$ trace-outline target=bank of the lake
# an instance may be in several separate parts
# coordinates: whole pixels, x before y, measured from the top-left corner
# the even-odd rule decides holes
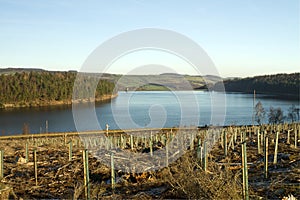
[[[107,95],[103,95],[100,97],[87,99],[75,100],[60,100],[42,101],[23,102],[18,102],[6,103],[2,104],[2,108],[1,106],[0,109],[10,109],[15,108],[38,107],[55,106],[70,105],[73,103],[81,103],[102,102],[110,100],[116,98],[118,95],[118,93],[114,93],[116,94]]]

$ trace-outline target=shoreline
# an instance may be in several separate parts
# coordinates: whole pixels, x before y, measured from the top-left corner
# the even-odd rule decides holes
[[[108,134],[123,134],[128,132],[155,131],[171,131],[171,130],[175,131],[180,129],[181,130],[202,130],[223,128],[234,127],[260,127],[265,128],[272,125],[272,124],[262,124],[260,125],[239,125],[209,126],[202,126],[180,127],[175,127],[153,128],[149,128],[127,129],[114,129],[108,130]],[[22,134],[22,133],[10,135],[0,135],[0,140],[7,139],[16,139],[29,138],[48,137],[52,137],[71,136],[80,135],[78,136],[85,135],[106,134],[106,130],[86,130],[88,131],[72,132],[58,132],[38,133],[34,133]],[[290,123],[287,123],[273,124],[274,127],[279,125],[284,126],[291,125],[300,126],[300,122],[292,122],[294,123],[288,122]]]
[[[83,103],[98,102],[102,102],[114,99],[115,98],[118,96],[118,93],[114,94],[108,95],[104,95],[100,97],[91,99],[87,99],[77,100],[75,101],[71,99],[71,100],[52,101],[46,101],[48,102],[43,101],[33,102],[29,102],[23,103],[25,102],[17,103],[5,103],[0,106],[0,109],[7,109],[22,108],[41,107],[54,106],[71,105],[74,103]]]

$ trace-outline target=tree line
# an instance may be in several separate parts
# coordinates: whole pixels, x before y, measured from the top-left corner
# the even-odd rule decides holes
[[[5,104],[12,104],[22,106],[45,105],[50,104],[56,101],[63,101],[67,102],[72,100],[73,90],[73,86],[78,73],[76,72],[60,72],[38,71],[33,71],[29,72],[18,72],[11,74],[0,74],[0,94],[2,94],[0,97],[0,107],[4,107]],[[98,81],[97,77],[92,75],[86,75],[84,76],[78,76],[80,77],[77,81],[77,85],[80,85],[82,91],[76,91],[80,94],[76,97],[86,97],[85,95],[89,94],[93,94],[94,98],[99,98],[104,95],[108,94],[112,94],[114,91],[115,85],[113,82],[106,80],[102,80]],[[92,83],[96,83],[94,82],[97,81],[96,91],[92,91]]]
[[[295,105],[290,106],[288,110],[288,114],[286,115],[285,116],[283,110],[279,107],[275,108],[271,106],[267,113],[263,106],[261,102],[260,101],[256,104],[255,109],[255,121],[260,125],[262,124],[267,114],[267,118],[269,123],[272,124],[277,124],[282,123],[285,121],[289,121],[293,122],[298,121],[300,120],[300,108],[295,106]]]
[[[237,78],[223,81],[226,92],[237,92],[252,93],[255,89],[256,93],[267,94],[281,95],[287,98],[299,98],[300,84],[300,73],[293,73],[291,74],[282,74],[270,75],[258,76],[246,78],[241,79]],[[214,90],[220,90],[221,88],[220,86],[221,82],[217,82],[213,87]]]

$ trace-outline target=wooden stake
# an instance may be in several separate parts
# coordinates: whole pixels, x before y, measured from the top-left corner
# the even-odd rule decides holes
[[[115,187],[115,176],[114,161],[114,155],[112,151],[111,156],[111,186],[113,190]]]
[[[4,166],[3,168],[4,164],[4,160],[3,159],[4,155],[4,151],[2,150],[0,150],[0,178],[1,180],[4,176]]]
[[[130,142],[131,150],[133,150],[133,135],[130,135]]]
[[[294,147],[297,148],[297,129],[294,129],[294,139],[295,137],[294,142]]]
[[[72,146],[73,148],[72,140],[70,140],[69,143],[69,161],[72,161]]]
[[[287,144],[290,144],[290,131],[292,130],[288,130],[287,139]]]
[[[246,140],[246,135],[244,131],[244,141],[242,145],[243,153],[243,157],[242,155],[243,159],[243,183],[245,184],[244,189],[244,198],[245,200],[249,200],[248,185],[248,175],[247,160],[246,143],[245,138]]]
[[[88,156],[88,150],[86,149],[84,150],[83,151],[83,156],[84,172],[84,179],[85,193],[85,197],[86,199],[90,199],[90,192],[89,177],[89,171]]]
[[[149,144],[150,150],[150,155],[152,158],[153,154],[153,147],[152,134],[152,130],[151,132]]]
[[[28,148],[28,144],[26,141],[25,148],[25,160],[27,164],[29,160],[28,161],[29,158],[29,154],[28,156],[29,153]]]
[[[277,130],[276,134],[275,149],[274,155],[274,159],[273,163],[276,164],[277,164],[277,160],[278,146],[278,139],[279,133]]]
[[[264,159],[264,171],[265,177],[267,180],[268,176],[268,137],[265,137],[264,153],[265,154]]]
[[[35,181],[36,187],[38,184],[38,182],[37,177],[38,179],[37,170],[37,159],[36,150],[35,148],[33,152],[34,156],[34,167],[35,177]]]
[[[207,143],[205,140],[204,145],[204,155],[203,162],[203,166],[205,173],[207,170]]]
[[[227,133],[225,130],[223,136],[224,137],[223,139],[224,145],[223,143],[224,149],[224,157],[227,157]]]
[[[259,147],[261,147],[260,142],[260,130],[257,130],[257,142],[258,154],[262,153],[261,152],[261,148]]]
[[[197,159],[200,159],[200,162],[202,158],[201,155],[200,150],[201,152],[201,140],[202,139],[198,138],[197,152]]]
[[[237,130],[235,128],[234,135],[234,141],[236,144],[237,140]]]
[[[168,153],[169,155],[168,144],[167,139],[165,139],[165,143],[166,153],[166,166],[167,168],[169,164],[169,160],[168,162],[169,159],[169,157]]]

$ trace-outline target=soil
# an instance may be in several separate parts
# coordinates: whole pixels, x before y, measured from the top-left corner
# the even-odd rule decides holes
[[[249,188],[250,199],[281,199],[291,194],[300,200],[300,147],[295,147],[294,131],[290,131],[290,145],[287,140],[287,130],[298,130],[299,135],[299,124],[281,125],[277,127],[229,127],[225,129],[228,133],[227,137],[228,153],[225,157],[221,138],[216,142],[208,156],[208,169],[204,171],[200,160],[196,158],[198,146],[197,140],[179,159],[160,169],[141,173],[129,173],[115,170],[116,183],[113,189],[111,185],[111,168],[89,153],[89,160],[90,198],[95,199],[119,199],[123,198],[138,199],[193,198],[228,199],[229,192],[238,195],[229,197],[237,200],[243,198],[241,154],[241,140],[238,132],[234,145],[230,145],[230,138],[234,137],[233,130],[247,131],[247,153]],[[1,181],[0,195],[2,199],[6,199],[8,192],[1,193],[1,188],[10,188],[9,198],[16,199],[70,199],[85,198],[83,155],[84,146],[79,136],[74,135],[66,137],[50,134],[44,137],[37,137],[29,135],[23,138],[0,139],[0,150],[3,150],[3,177]],[[266,178],[264,171],[264,159],[263,146],[261,146],[261,153],[258,153],[257,142],[257,129],[266,129],[269,141],[268,173]],[[139,152],[149,152],[149,148],[142,140],[131,148],[130,140],[125,140],[124,150]],[[224,191],[221,185],[214,189],[213,195],[209,186],[204,188],[204,184],[209,185],[209,179],[217,181],[210,184],[231,184],[236,191]],[[277,163],[273,163],[274,159],[275,139],[276,133],[275,128],[279,131]],[[153,145],[153,152],[164,147],[164,141],[155,141]],[[35,178],[33,150],[37,151],[37,183]],[[69,162],[69,141],[72,141],[72,160]],[[29,154],[27,163],[25,157],[25,147],[27,143]],[[231,180],[225,180],[224,173],[230,173]],[[202,189],[203,194],[199,194],[194,187]],[[167,136],[165,131],[158,134]],[[114,137],[120,137],[121,134],[114,134]],[[205,131],[204,127],[198,132]],[[198,176],[202,176],[202,183]],[[192,183],[188,180],[196,180],[199,182],[192,181]],[[175,129],[171,134],[176,134]],[[198,135],[197,139],[203,137]],[[195,183],[195,185],[187,185]]]

